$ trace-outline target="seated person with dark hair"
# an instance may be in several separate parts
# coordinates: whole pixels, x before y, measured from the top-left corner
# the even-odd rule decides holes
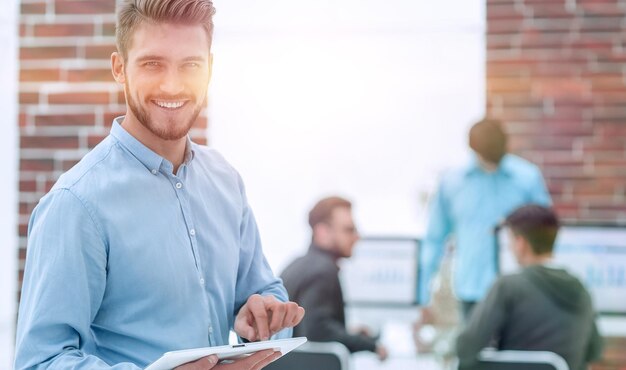
[[[586,370],[587,363],[601,357],[602,342],[594,320],[594,312],[590,295],[579,280],[552,262],[552,253],[559,226],[558,218],[551,209],[536,205],[527,205],[516,210],[504,221],[511,235],[511,248],[522,270],[518,273],[500,277],[491,288],[486,298],[476,308],[457,340],[457,351],[461,369],[478,369],[477,355],[485,347],[492,346],[500,350],[526,350],[551,351],[563,357],[571,370]]]
[[[352,206],[350,202],[340,197],[329,197],[319,201],[309,213],[309,222],[312,232],[312,241],[307,254],[293,261],[284,271],[281,276],[291,300],[300,304],[307,312],[306,318],[294,329],[294,336],[305,336],[311,341],[323,342],[334,341],[344,344],[350,352],[365,351],[375,352],[382,361],[387,357],[387,349],[363,329],[358,333],[349,333],[345,324],[344,302],[342,288],[340,284],[338,260],[351,257],[353,249],[359,238],[352,216]]]

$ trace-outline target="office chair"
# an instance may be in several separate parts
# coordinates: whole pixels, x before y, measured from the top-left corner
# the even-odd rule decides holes
[[[346,347],[342,344],[337,342],[308,342],[265,367],[264,370],[348,370],[350,354]]]
[[[482,350],[478,357],[479,362],[476,368],[482,370],[569,370],[567,362],[559,355],[555,353],[547,351],[524,351],[508,350],[498,351],[491,348]]]

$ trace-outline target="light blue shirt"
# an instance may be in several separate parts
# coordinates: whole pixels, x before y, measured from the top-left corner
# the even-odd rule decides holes
[[[29,225],[29,240],[17,333],[15,369],[136,369],[145,367],[167,351],[227,344],[236,313],[251,294],[273,295],[281,301],[287,301],[287,294],[280,279],[273,274],[263,254],[256,223],[247,201],[242,180],[236,171],[215,151],[188,141],[185,161],[174,176],[172,164],[143,145],[121,127],[119,117],[113,124],[111,134],[60,179],[34,210]],[[291,329],[285,329],[281,336],[291,336]]]
[[[438,269],[448,238],[454,235],[455,245],[454,285],[457,298],[466,301],[480,301],[486,293],[496,277],[496,237],[494,229],[505,217],[517,208],[526,204],[550,205],[551,201],[544,180],[538,167],[515,155],[506,154],[495,172],[489,173],[483,170],[475,157],[468,166],[445,173],[438,190],[431,201],[427,231],[423,241],[423,249],[421,258],[420,302],[427,303],[429,299],[428,286],[431,278]]]

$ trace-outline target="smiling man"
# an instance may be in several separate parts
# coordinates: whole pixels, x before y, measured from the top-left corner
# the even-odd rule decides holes
[[[33,212],[29,225],[28,251],[18,322],[15,369],[141,369],[167,351],[227,344],[230,328],[241,337],[251,341],[268,339],[272,335],[287,336],[304,315],[304,309],[287,299],[285,288],[271,270],[263,254],[256,224],[240,176],[217,152],[191,142],[188,133],[205,104],[212,63],[211,46],[214,8],[210,0],[126,0],[120,3],[116,33],[118,50],[111,57],[113,76],[124,88],[127,104],[127,114],[114,120],[110,135],[74,167],[62,176]],[[214,356],[184,365],[180,369],[207,369],[258,370],[276,358],[278,353],[264,351],[230,364],[217,364]]]

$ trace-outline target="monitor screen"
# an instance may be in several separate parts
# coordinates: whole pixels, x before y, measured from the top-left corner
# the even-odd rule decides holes
[[[572,274],[578,277],[588,289],[592,297],[595,308],[598,312],[608,314],[626,314],[626,227],[565,225],[560,229],[555,246],[554,255],[554,263],[562,266]],[[511,250],[508,230],[504,228],[498,232],[498,265],[502,274],[515,272],[519,267]]]
[[[407,238],[370,237],[360,239],[355,246],[352,257],[342,260],[340,274],[343,293],[345,302],[350,305],[395,305],[417,305],[416,295],[418,279],[418,269],[419,243],[417,239]]]

